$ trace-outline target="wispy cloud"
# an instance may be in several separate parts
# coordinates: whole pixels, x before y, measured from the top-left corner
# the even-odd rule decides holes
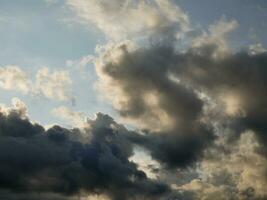
[[[176,5],[167,0],[152,0],[146,1],[122,0],[124,1],[116,0],[112,1],[104,0],[99,1],[95,0],[88,1],[84,0],[68,0],[67,3],[75,12],[79,18],[81,22],[85,22],[91,24],[93,24],[102,31],[103,31],[108,38],[117,39],[125,39],[132,36],[154,33],[155,29],[165,29],[165,27],[173,26],[174,25],[182,31],[188,31],[189,27],[189,19],[185,12]]]

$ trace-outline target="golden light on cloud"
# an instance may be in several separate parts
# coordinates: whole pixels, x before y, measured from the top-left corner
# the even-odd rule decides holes
[[[225,93],[221,96],[221,100],[223,101],[225,108],[225,113],[230,116],[243,116],[245,114],[243,109],[242,108],[242,100],[240,96],[240,95],[229,92],[231,93]]]

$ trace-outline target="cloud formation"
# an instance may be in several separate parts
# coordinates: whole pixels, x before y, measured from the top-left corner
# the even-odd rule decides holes
[[[20,91],[24,93],[28,93],[29,92],[30,82],[26,73],[27,72],[25,72],[17,66],[8,65],[10,66],[1,67],[0,70],[0,86],[2,89],[9,90],[15,90]]]
[[[180,50],[181,40],[187,39],[188,34],[193,32],[188,15],[177,6],[174,1],[152,0],[145,1],[69,0],[65,3],[75,11],[80,20],[96,27],[106,35],[109,42],[98,49],[98,56],[94,59],[90,56],[84,58],[82,65],[93,59],[98,77],[97,87],[99,91],[115,109],[119,113],[121,120],[134,126],[137,130],[131,131],[117,123],[107,115],[98,113],[95,119],[89,119],[81,124],[82,113],[73,112],[65,107],[56,108],[53,113],[71,121],[79,127],[71,129],[56,126],[46,129],[41,125],[31,122],[27,117],[25,104],[18,100],[14,99],[14,108],[0,108],[0,164],[0,197],[4,199],[63,199],[92,198],[118,200],[173,200],[177,199],[186,200],[263,200],[267,199],[267,158],[266,154],[267,84],[267,53],[261,45],[252,46],[246,51],[233,51],[228,44],[227,35],[238,27],[237,20],[227,20],[223,17],[205,31],[185,42],[189,45]],[[66,72],[51,72],[45,67],[37,73],[35,89],[48,98],[64,99],[68,96],[63,92],[71,83]],[[5,89],[17,89],[28,92],[27,75],[17,67],[7,67],[0,70],[1,87]],[[136,161],[137,149],[141,150],[149,162]]]
[[[148,132],[147,138],[143,141],[137,141],[142,143],[150,149],[154,158],[158,159],[170,166],[183,166],[196,159],[201,153],[204,147],[212,141],[214,137],[212,132],[212,128],[207,125],[202,123],[200,119],[203,108],[203,102],[194,90],[174,80],[170,76],[170,71],[169,67],[175,64],[174,59],[176,55],[173,49],[165,46],[152,49],[140,48],[129,50],[127,44],[122,44],[106,52],[97,63],[96,62],[97,71],[101,79],[100,84],[101,89],[107,94],[112,91],[110,98],[113,102],[115,107],[121,115],[123,117]]]
[[[188,188],[197,193],[195,199],[212,199],[217,195],[221,196],[220,199],[257,199],[266,198],[264,190],[267,178],[265,174],[267,169],[266,160],[266,106],[266,75],[267,53],[260,53],[251,55],[250,52],[229,52],[222,57],[214,57],[214,53],[221,47],[220,43],[203,44],[197,47],[193,46],[184,52],[177,51],[174,46],[158,45],[152,45],[148,47],[133,47],[126,43],[108,49],[96,62],[97,71],[100,78],[99,82],[105,95],[109,95],[110,99],[122,117],[129,121],[131,121],[144,131],[144,135],[132,138],[133,142],[150,150],[152,157],[168,167],[184,167],[196,162],[204,165],[210,162],[210,155],[206,152],[220,150],[214,156],[224,155],[226,150],[229,160],[224,161],[223,157],[216,161],[218,165],[212,165],[210,171],[218,168],[222,171],[226,171],[233,180],[229,183],[225,180],[215,184],[212,179],[205,182],[194,180],[188,185],[183,185],[182,189]],[[252,183],[252,178],[263,177],[254,186]],[[225,140],[225,144],[217,145],[221,137]],[[253,132],[253,137],[247,134],[247,130]],[[238,149],[232,149],[232,145],[239,145]],[[235,190],[232,197],[229,188]],[[225,169],[225,165],[229,162],[229,167]]]
[[[176,190],[186,192],[184,198],[201,199],[261,199],[267,198],[264,190],[267,178],[265,174],[267,169],[266,160],[266,108],[266,75],[267,55],[264,51],[252,54],[248,51],[233,52],[228,46],[226,35],[237,27],[237,21],[227,21],[223,18],[214,25],[210,26],[209,34],[201,35],[193,39],[190,46],[184,51],[177,50],[178,41],[172,37],[166,38],[163,34],[164,44],[160,39],[145,45],[136,44],[128,41],[106,46],[94,63],[99,77],[99,88],[126,122],[132,123],[142,131],[142,135],[136,135],[129,137],[132,142],[148,150],[153,158],[170,170],[179,168],[196,167],[201,166],[198,179],[193,179],[186,184],[177,182]],[[201,176],[213,174],[221,177],[201,180]],[[251,180],[261,177],[254,186]],[[207,163],[212,163],[208,172]],[[222,176],[227,176],[230,180],[224,180]],[[214,161],[212,156],[220,158]],[[239,148],[233,148],[236,144]],[[248,131],[253,131],[249,135]],[[219,142],[224,139],[224,143]]]
[[[0,88],[7,90],[11,90],[21,92],[24,94],[40,95],[46,98],[61,101],[65,101],[71,99],[71,88],[72,82],[68,72],[63,70],[55,70],[51,71],[46,67],[39,69],[36,74],[35,79],[31,78],[28,73],[18,66],[13,66],[7,65],[9,66],[0,67]]]
[[[105,33],[107,37],[114,39],[120,39],[145,34],[152,34],[159,31],[163,31],[171,27],[177,26],[181,31],[189,31],[189,19],[182,9],[171,1],[167,0],[150,0],[146,1],[138,0],[115,0],[111,1],[105,0],[92,0],[88,1],[84,0],[68,0],[67,5],[74,10],[78,17],[79,21],[80,21],[95,25],[99,29]]]
[[[45,67],[37,71],[36,77],[36,81],[35,84],[34,93],[39,94],[41,94],[50,99],[54,99],[62,101],[67,100],[71,98],[70,93],[70,87],[72,84],[72,82],[67,71],[62,70],[60,71],[51,71],[46,67]]]
[[[145,173],[137,169],[137,165],[128,159],[133,153],[133,145],[126,140],[125,135],[128,131],[122,126],[116,123],[109,116],[99,113],[95,120],[89,120],[90,127],[86,131],[86,135],[82,134],[79,129],[67,129],[57,126],[45,130],[41,125],[30,122],[26,115],[18,109],[10,109],[8,112],[0,114],[0,159],[1,163],[0,170],[0,189],[1,197],[7,199],[24,199],[22,198],[36,199],[36,195],[40,199],[74,199],[80,195],[81,197],[88,192],[97,194],[102,193],[108,195],[110,199],[133,199],[140,197],[157,198],[169,190],[167,186],[156,181],[153,181],[147,178]]]

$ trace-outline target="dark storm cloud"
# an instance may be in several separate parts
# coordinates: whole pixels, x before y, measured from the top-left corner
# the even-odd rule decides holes
[[[168,42],[166,46],[161,43],[147,47],[133,48],[123,45],[114,48],[103,57],[104,61],[101,65],[97,66],[101,78],[120,91],[117,96],[113,96],[120,104],[116,108],[123,117],[137,122],[140,128],[144,125],[143,135],[131,135],[130,140],[150,150],[152,157],[168,167],[174,168],[190,166],[198,161],[203,164],[214,163],[210,166],[217,166],[216,170],[211,167],[212,173],[223,175],[220,177],[230,177],[231,181],[229,183],[222,178],[214,178],[213,182],[204,183],[200,180],[190,183],[189,190],[195,191],[196,196],[192,199],[214,199],[214,195],[218,194],[218,199],[223,199],[227,197],[235,199],[266,199],[266,193],[263,189],[267,181],[266,147],[267,143],[266,135],[267,125],[267,54],[263,53],[251,55],[249,52],[243,51],[235,53],[229,52],[221,53],[219,44],[207,44],[197,47],[193,47],[184,52],[179,52]],[[259,173],[262,178],[257,181],[257,185],[252,185],[250,177],[246,173],[252,176]],[[222,125],[215,138],[211,126],[216,126]],[[120,52],[119,56],[114,60],[107,57],[114,52]],[[255,135],[258,140],[249,139],[248,129]],[[223,143],[216,144],[212,143],[218,136]],[[261,167],[255,166],[250,162],[260,163]],[[209,107],[210,100],[214,103],[215,107]],[[151,100],[148,94],[155,94]],[[165,128],[157,129],[158,124]],[[235,145],[239,145],[238,154]],[[161,115],[168,116],[162,120]],[[198,191],[198,187],[206,189]],[[151,118],[156,119],[151,124]],[[170,122],[167,126],[164,120]],[[229,161],[224,157],[230,157]],[[237,178],[238,173],[241,179]]]
[[[114,84],[121,89],[122,98],[126,96],[127,101],[122,103],[118,110],[123,117],[133,120],[141,120],[140,124],[144,122],[146,131],[149,132],[146,136],[139,136],[138,142],[150,150],[153,157],[169,167],[184,167],[192,163],[200,158],[205,147],[212,142],[214,138],[211,127],[201,122],[200,119],[203,109],[203,102],[199,97],[192,87],[188,87],[174,80],[170,76],[170,69],[176,65],[176,61],[177,55],[172,47],[160,44],[149,48],[144,48],[138,49],[132,52],[128,52],[127,45],[120,46],[113,51],[120,51],[124,54],[118,60],[118,62],[110,62],[102,66],[102,73],[111,78]],[[149,93],[154,95],[150,101],[149,97]],[[153,130],[156,126],[160,126],[158,130]],[[162,119],[162,115],[167,117]],[[154,119],[152,123],[150,119]]]
[[[232,94],[233,98],[237,97],[235,106],[238,107],[243,114],[238,114],[234,116],[237,130],[252,129],[266,142],[266,133],[267,127],[266,123],[267,115],[267,101],[266,103],[267,95],[267,55],[266,53],[251,55],[245,51],[236,53],[230,54],[219,60],[212,58],[210,53],[204,54],[200,54],[193,50],[183,54],[177,55],[174,67],[170,70],[185,83],[196,89],[205,93],[218,101],[222,102],[227,101],[228,94]],[[201,49],[197,51],[205,51]]]
[[[157,198],[170,189],[165,185],[148,179],[143,171],[138,170],[136,164],[128,160],[133,153],[132,145],[122,136],[128,132],[125,128],[115,123],[108,115],[98,114],[96,119],[89,122],[90,126],[86,133],[91,137],[86,139],[78,129],[69,130],[56,126],[46,130],[41,126],[30,122],[27,118],[23,117],[16,111],[13,111],[8,114],[0,114],[0,197],[7,199],[72,199],[73,196],[77,196],[88,193],[103,193],[116,200],[133,198],[143,196],[148,198],[153,197]]]
[[[160,106],[169,114],[172,115],[177,116],[177,121],[180,116],[182,122],[192,121],[197,118],[201,111],[203,103],[197,96],[192,89],[184,87],[183,85],[175,83],[168,78],[169,67],[175,63],[172,62],[175,55],[173,49],[165,46],[157,47],[149,49],[139,49],[133,52],[128,52],[126,44],[119,47],[119,49],[123,52],[123,56],[119,61],[119,63],[109,63],[104,66],[103,72],[113,79],[122,89],[125,94],[129,96],[129,99],[126,106],[121,108],[119,111],[122,116],[139,117],[150,111],[145,98],[145,95],[156,91],[156,97],[159,101]]]
[[[235,118],[236,125],[241,129],[252,129],[261,134],[263,139],[266,128],[267,110],[267,105],[266,101],[267,97],[267,53],[252,55],[246,52],[232,53],[225,55],[221,58],[212,57],[219,47],[215,44],[190,49],[184,53],[176,52],[172,46],[153,45],[148,48],[141,48],[131,52],[127,50],[127,46],[120,46],[119,48],[123,53],[116,63],[112,62],[106,64],[102,66],[102,72],[114,81],[118,87],[122,90],[122,94],[128,97],[126,102],[118,109],[122,116],[135,119],[140,118],[146,122],[146,117],[153,117],[154,109],[161,109],[168,116],[170,120],[175,120],[174,125],[169,132],[173,135],[179,135],[179,141],[184,134],[188,138],[192,135],[192,139],[196,139],[197,135],[189,132],[199,132],[199,135],[204,141],[210,130],[198,121],[203,113],[203,105],[206,103],[198,97],[197,93],[203,93],[207,95],[220,103],[222,107],[227,107],[227,102],[230,95],[236,102],[238,109],[244,113],[230,118]],[[156,94],[157,104],[155,107],[149,107],[145,95],[153,92]],[[164,136],[168,137],[168,133]]]
[[[201,159],[203,155],[203,151],[206,147],[210,146],[212,142],[215,137],[210,129],[204,126],[192,125],[197,127],[191,127],[187,129],[177,129],[172,132],[158,133],[147,133],[141,136],[136,134],[129,137],[129,140],[136,144],[146,148],[146,149],[150,150],[152,157],[157,160],[168,168],[187,167],[194,164]]]

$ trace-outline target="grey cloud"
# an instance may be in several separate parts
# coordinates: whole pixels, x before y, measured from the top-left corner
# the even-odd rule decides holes
[[[267,167],[265,162],[266,156],[266,123],[267,115],[266,106],[267,93],[266,95],[267,82],[266,75],[267,57],[266,53],[252,55],[247,51],[235,52],[228,52],[218,57],[213,57],[220,47],[217,43],[193,47],[184,52],[178,52],[173,45],[167,44],[155,43],[149,46],[133,48],[129,44],[119,45],[108,50],[96,63],[96,67],[102,87],[107,94],[112,93],[111,101],[124,119],[134,123],[143,130],[143,135],[131,135],[130,140],[148,149],[151,153],[152,157],[167,167],[174,169],[207,162],[219,164],[211,166],[221,171],[214,182],[195,180],[190,183],[177,186],[178,190],[193,192],[193,199],[236,199],[266,199],[266,194],[262,191],[267,179],[266,175]],[[239,151],[246,150],[246,155],[236,155],[232,147],[245,136],[248,130],[252,130],[256,137],[253,142],[257,144],[254,149],[242,147]],[[212,156],[229,155],[232,160],[212,160],[208,152],[218,152]],[[252,184],[249,175],[256,177],[261,177],[256,184]],[[253,166],[253,160],[259,158],[260,165]],[[221,137],[225,139],[225,145],[219,145]],[[224,174],[224,165],[230,166]],[[252,141],[248,141],[247,145],[253,145]],[[228,181],[221,177],[234,179]],[[240,175],[244,180],[235,177]],[[209,106],[211,101],[215,106]],[[238,165],[243,162],[242,168]]]
[[[121,103],[117,108],[118,111],[124,118],[135,121],[140,126],[144,125],[144,129],[150,133],[143,137],[141,136],[136,140],[151,151],[151,155],[158,160],[170,167],[184,167],[196,160],[200,157],[205,146],[212,142],[214,136],[212,132],[212,128],[200,121],[203,108],[203,102],[193,89],[171,79],[169,76],[170,69],[175,66],[175,60],[177,56],[173,48],[164,46],[147,49],[137,49],[132,52],[128,51],[127,46],[123,45],[112,51],[122,51],[122,56],[115,62],[110,61],[104,65],[98,66],[101,69],[100,76],[106,78],[107,75],[111,80],[110,84],[119,88],[120,92],[116,97]],[[152,95],[151,100],[149,95]]]
[[[257,151],[259,144],[254,132],[250,131],[246,131],[241,135],[239,139],[229,144],[224,136],[220,138],[221,141],[216,148],[210,149],[204,159],[200,164],[200,168],[202,175],[200,179],[195,179],[188,183],[178,187],[179,188],[184,190],[193,192],[195,199],[213,199],[215,198],[221,200],[226,199],[249,200],[247,199],[256,200],[261,200],[266,199],[266,187],[267,181],[266,174],[267,170],[266,159],[263,155],[260,155]],[[228,151],[223,151],[222,148],[224,148]]]
[[[115,40],[127,37],[141,37],[145,45],[138,47],[129,42],[107,47],[96,63],[96,69],[99,76],[99,86],[125,121],[133,123],[142,133],[131,132],[106,115],[98,114],[97,119],[89,121],[90,125],[86,131],[89,137],[84,139],[78,128],[71,130],[55,126],[46,131],[42,126],[32,123],[15,112],[0,117],[0,161],[5,164],[0,166],[0,185],[2,198],[11,199],[36,198],[36,192],[42,199],[57,198],[70,199],[74,196],[86,193],[104,193],[114,200],[129,199],[190,199],[201,200],[214,199],[223,200],[227,199],[252,200],[266,199],[266,150],[267,138],[265,134],[267,114],[266,91],[267,81],[266,76],[267,57],[266,53],[231,52],[226,41],[226,34],[236,28],[237,21],[226,22],[223,18],[217,25],[210,26],[209,33],[196,38],[188,49],[181,52],[177,51],[179,35],[190,30],[188,16],[170,1],[138,1],[135,8],[132,1],[100,1],[68,0],[67,4],[72,7],[83,20],[94,24],[110,38]],[[177,169],[186,171],[190,166],[196,173],[200,170],[198,179],[192,176],[184,181],[177,180],[173,191],[169,186],[147,178],[145,173],[138,169],[138,165],[128,160],[133,154],[133,145],[138,145],[149,151],[154,159],[166,170],[175,172]],[[253,132],[252,140],[247,133],[248,129]],[[138,20],[141,15],[144,21]]]
[[[164,125],[160,118],[160,114],[164,113],[170,121],[174,120],[174,125],[168,124],[172,128],[167,131],[174,133],[181,132],[187,129],[192,129],[201,131],[202,125],[199,121],[203,114],[203,106],[206,102],[197,95],[203,93],[219,103],[223,107],[222,112],[226,112],[229,118],[233,119],[240,130],[249,129],[255,130],[264,140],[266,127],[265,120],[267,116],[266,105],[266,93],[267,81],[266,77],[267,53],[252,55],[246,52],[242,52],[226,55],[222,58],[217,59],[212,56],[214,51],[218,48],[216,45],[210,45],[197,48],[193,48],[184,53],[176,52],[172,47],[160,46],[155,46],[128,51],[126,46],[120,46],[119,49],[122,53],[116,62],[110,61],[102,65],[97,66],[100,70],[100,77],[109,78],[110,83],[114,83],[114,88],[118,87],[120,91],[118,98],[122,102],[117,108],[123,117],[141,121],[145,123],[149,124],[148,129],[153,129],[157,124]],[[155,105],[150,106],[151,102],[147,102],[147,95],[155,93]],[[149,122],[155,117],[155,124]],[[155,113],[157,109],[164,112]]]
[[[222,59],[218,60],[214,60],[208,55],[199,55],[193,52],[189,52],[177,57],[177,65],[171,70],[186,84],[188,84],[197,89],[209,95],[216,100],[226,105],[223,106],[227,107],[230,102],[227,102],[230,95],[235,104],[234,106],[244,113],[233,117],[239,126],[235,128],[251,129],[255,130],[265,141],[265,135],[266,125],[265,120],[267,116],[266,105],[266,99],[267,95],[266,91],[267,83],[266,71],[267,59],[267,54],[250,55],[246,52],[241,52],[229,55]]]
[[[24,117],[14,110],[10,114],[0,114],[0,160],[1,164],[0,169],[0,197],[7,199],[70,199],[80,196],[91,194],[106,194],[112,199],[129,199],[138,197],[157,198],[169,190],[168,186],[153,180],[148,179],[145,173],[137,169],[137,165],[128,159],[132,154],[132,144],[125,138],[123,133],[127,133],[127,129],[117,124],[109,116],[98,113],[96,120],[90,121],[90,129],[87,130],[87,134],[90,134],[90,139],[82,136],[80,130],[76,129],[71,130],[56,126],[46,130],[40,125],[31,123],[24,115]]]

